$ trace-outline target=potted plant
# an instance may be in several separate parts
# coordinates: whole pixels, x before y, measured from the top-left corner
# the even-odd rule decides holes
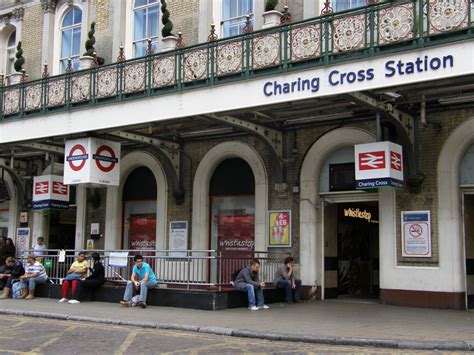
[[[25,60],[23,56],[22,43],[23,42],[19,41],[17,46],[17,50],[15,55],[16,59],[14,63],[14,66],[15,72],[10,75],[9,79],[9,83],[10,85],[14,85],[20,83],[23,75],[23,66],[25,62]]]
[[[172,34],[173,24],[170,18],[170,13],[167,9],[167,5],[165,0],[161,0],[162,24],[163,24],[162,33],[162,51],[174,50],[178,41],[178,37]]]
[[[271,27],[278,26],[281,24],[281,18],[283,14],[275,9],[278,3],[278,0],[266,0],[265,5],[265,11],[263,14],[263,28],[267,28]]]
[[[92,22],[90,27],[90,31],[88,33],[88,38],[85,43],[86,52],[80,58],[80,64],[79,69],[86,69],[90,68],[94,60],[94,54],[95,50],[94,45],[96,43],[95,36],[95,27],[96,23]]]

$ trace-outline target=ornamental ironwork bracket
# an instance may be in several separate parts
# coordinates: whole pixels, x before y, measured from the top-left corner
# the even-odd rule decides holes
[[[264,140],[266,144],[270,146],[274,151],[277,156],[280,163],[283,163],[283,136],[282,132],[277,130],[273,129],[251,122],[230,116],[227,115],[223,116],[218,116],[214,114],[210,114],[205,116],[212,119],[252,133],[258,136]]]
[[[389,103],[379,101],[369,96],[359,92],[347,94],[360,102],[371,108],[378,110],[382,113],[398,122],[403,129],[404,129],[409,140],[413,147],[415,144],[415,118],[408,114],[395,108],[394,106]]]
[[[284,174],[283,173],[284,160],[283,151],[283,133],[280,131],[238,118],[226,115],[220,116],[214,114],[210,114],[205,116],[205,117],[251,133],[262,139],[265,144],[270,148],[270,150],[275,157],[279,167],[277,181],[282,183]]]
[[[57,155],[64,155],[65,153],[65,149],[64,147],[47,144],[39,143],[21,143],[19,144],[14,144],[15,146],[24,148],[28,148],[32,149],[46,152],[51,153]]]
[[[169,160],[177,177],[179,177],[180,165],[180,145],[177,143],[166,141],[148,136],[138,134],[129,132],[119,131],[112,132],[107,132],[107,134],[113,136],[125,139],[131,141],[141,143],[152,146],[159,149]]]

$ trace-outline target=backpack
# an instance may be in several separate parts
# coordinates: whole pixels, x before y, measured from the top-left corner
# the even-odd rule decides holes
[[[232,273],[231,278],[232,283],[235,283],[236,278],[237,278],[240,273],[244,268],[241,268],[237,269]]]

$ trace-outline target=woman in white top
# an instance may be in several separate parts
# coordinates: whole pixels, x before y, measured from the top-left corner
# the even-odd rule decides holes
[[[37,257],[44,257],[44,252],[46,248],[46,246],[44,243],[44,238],[42,237],[38,237],[37,239],[37,243],[35,244],[33,248],[34,254]]]

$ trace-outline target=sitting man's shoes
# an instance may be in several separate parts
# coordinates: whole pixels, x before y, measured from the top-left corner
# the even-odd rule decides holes
[[[293,304],[293,301],[292,300],[288,300],[284,302],[287,304]]]
[[[258,307],[258,309],[264,309],[265,310],[271,308],[267,305],[263,305],[263,306]]]
[[[29,293],[27,297],[24,299],[29,300],[34,298],[34,295],[31,293]]]
[[[294,300],[294,303],[303,303],[303,301],[301,300]]]
[[[248,308],[250,309],[248,310],[257,311],[260,309],[258,307],[254,306]]]
[[[124,300],[120,301],[120,304],[125,307],[131,307],[132,305],[132,303]]]
[[[145,302],[141,302],[140,301],[139,306],[143,309],[147,308],[147,306]]]

